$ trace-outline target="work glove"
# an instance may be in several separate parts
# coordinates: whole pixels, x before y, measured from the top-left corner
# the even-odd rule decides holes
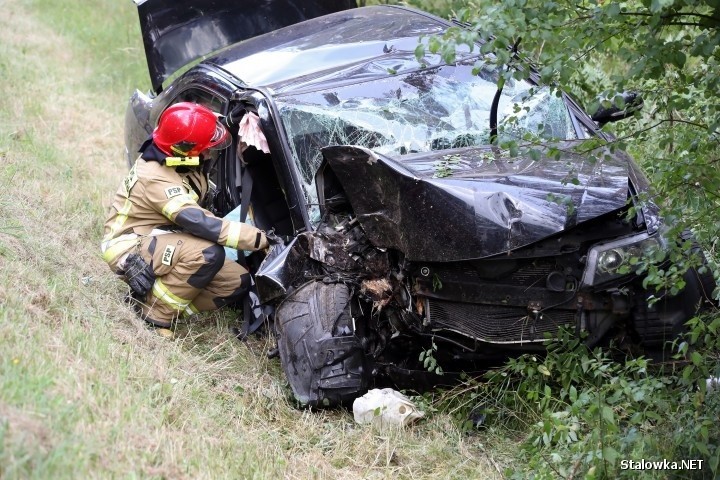
[[[245,107],[238,105],[224,118],[224,122],[228,129],[231,130],[237,129],[240,122],[246,113]]]
[[[266,231],[265,235],[267,239],[268,244],[271,245],[283,245],[284,243],[283,239],[277,235],[275,234],[273,229]]]
[[[137,254],[130,254],[125,261],[124,274],[126,281],[132,290],[137,294],[143,297],[151,290],[155,281],[155,275],[149,264],[147,264],[141,256]]]
[[[258,245],[257,249],[260,250],[264,250],[268,248],[269,248],[269,241],[266,233],[261,231],[261,239]]]

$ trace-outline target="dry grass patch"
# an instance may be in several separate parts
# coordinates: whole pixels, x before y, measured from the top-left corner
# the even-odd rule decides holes
[[[8,0],[0,17],[0,68],[5,79],[0,102],[0,349],[0,478],[324,478],[490,478],[497,475],[471,437],[460,434],[448,418],[438,414],[407,430],[383,432],[355,424],[347,411],[316,412],[296,409],[277,359],[266,357],[273,344],[269,337],[257,337],[241,344],[228,330],[238,314],[225,309],[179,327],[175,340],[163,339],[144,326],[122,301],[124,285],[112,276],[100,258],[98,248],[105,211],[125,170],[122,152],[122,110],[129,92],[117,88],[123,82],[106,72],[123,71],[122,56],[140,47],[140,40],[100,31],[123,22],[115,17],[108,23],[84,21],[121,8],[109,0],[94,5],[66,0]],[[79,20],[57,17],[59,27],[50,27],[49,18],[59,11],[71,16],[76,10],[89,16]],[[137,22],[131,1],[120,12],[127,22]],[[106,38],[118,43],[102,45]]]
[[[45,419],[40,415],[3,404],[0,403],[0,430],[6,438],[21,445],[24,450],[28,451],[38,449],[43,452],[48,452],[52,447],[51,432],[45,423]]]

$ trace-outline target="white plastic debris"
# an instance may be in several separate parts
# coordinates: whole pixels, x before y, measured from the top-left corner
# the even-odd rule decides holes
[[[719,389],[720,391],[720,378],[716,377],[711,377],[707,379],[706,380],[706,392],[709,393],[715,392],[716,393]]]
[[[425,413],[418,410],[416,406],[406,397],[401,393],[390,388],[374,389],[369,391],[364,395],[356,399],[353,403],[353,412],[355,421],[361,424],[366,424],[370,423],[380,427],[391,426],[405,426],[423,417]]]

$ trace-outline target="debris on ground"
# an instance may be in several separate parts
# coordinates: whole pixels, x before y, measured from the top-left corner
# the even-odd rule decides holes
[[[406,426],[423,417],[425,412],[420,411],[408,398],[401,393],[390,388],[382,389],[371,389],[364,395],[354,400],[353,405],[353,411],[355,422],[362,424],[372,424],[380,427],[395,426]]]

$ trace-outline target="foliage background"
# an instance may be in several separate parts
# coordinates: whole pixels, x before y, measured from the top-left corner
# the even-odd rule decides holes
[[[720,124],[720,109],[716,101],[720,84],[718,69],[719,14],[713,1],[655,0],[623,2],[583,1],[542,2],[530,0],[511,0],[502,2],[467,2],[464,6],[458,2],[451,6],[459,18],[469,24],[474,33],[456,29],[444,38],[447,43],[467,43],[480,37],[486,41],[483,51],[496,53],[497,63],[503,65],[533,65],[544,83],[556,85],[572,94],[592,113],[601,106],[608,106],[621,91],[638,91],[646,101],[642,113],[628,120],[606,126],[605,130],[616,135],[615,146],[630,150],[641,163],[653,183],[652,199],[662,206],[666,222],[676,230],[671,235],[690,227],[712,261],[716,260],[719,234],[720,178],[717,131]],[[522,57],[512,59],[507,48],[519,41]],[[444,7],[439,13],[448,13]]]

